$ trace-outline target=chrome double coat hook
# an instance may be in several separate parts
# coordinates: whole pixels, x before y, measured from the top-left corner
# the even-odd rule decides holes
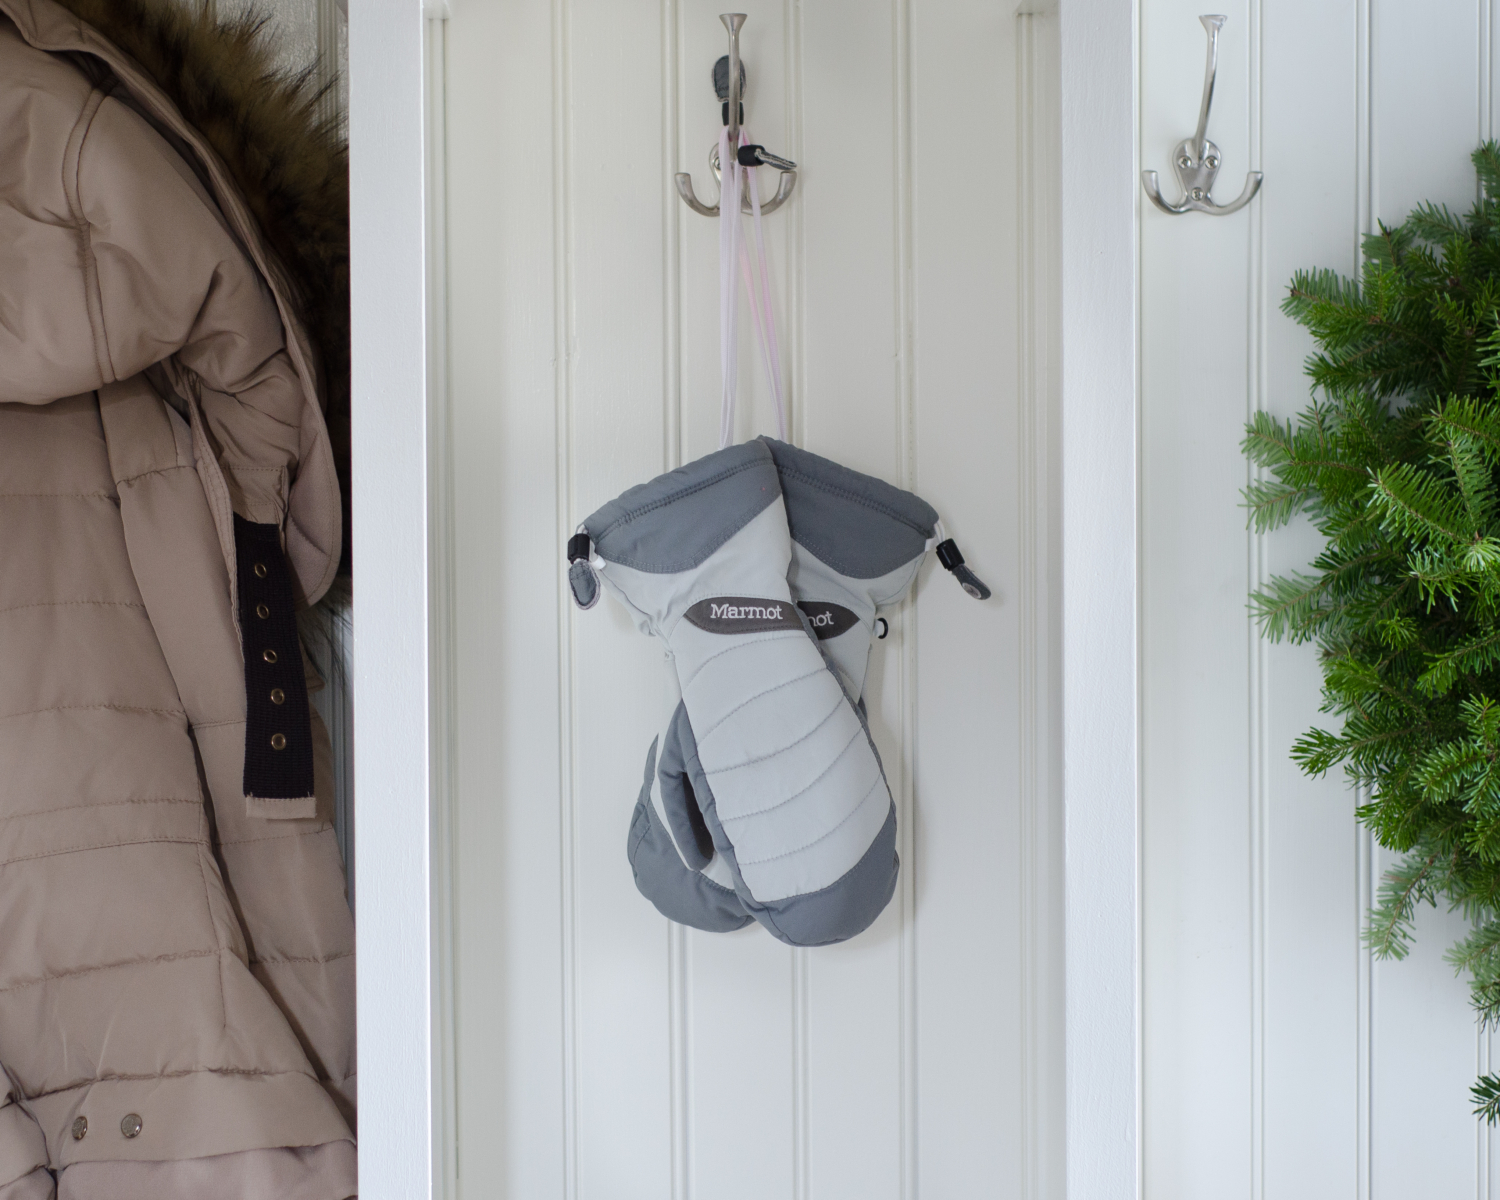
[[[758,145],[739,146],[743,109],[742,100],[746,76],[740,56],[739,43],[740,30],[747,18],[742,12],[719,15],[729,34],[729,53],[715,64],[713,75],[715,89],[722,106],[723,123],[728,127],[728,142],[731,148],[736,148],[739,165],[750,168],[765,165],[774,167],[781,172],[778,188],[773,197],[761,203],[760,210],[763,215],[773,212],[789,198],[796,184],[796,163],[771,153]],[[674,175],[677,192],[690,208],[704,216],[718,216],[719,204],[706,205],[696,198],[690,173],[682,172]],[[717,142],[711,149],[708,163],[716,177],[720,176],[719,150]],[[742,195],[741,212],[748,214],[754,212],[748,189]]]
[[[1161,195],[1156,170],[1142,170],[1143,184],[1147,195],[1158,208],[1175,216],[1190,211],[1197,211],[1213,215],[1227,215],[1244,207],[1257,193],[1263,178],[1261,171],[1249,172],[1244,188],[1237,199],[1224,206],[1212,201],[1211,192],[1222,161],[1219,148],[1207,139],[1206,132],[1215,83],[1218,34],[1227,17],[1223,15],[1203,15],[1199,18],[1208,33],[1207,64],[1200,112],[1196,132],[1192,137],[1179,143],[1173,154],[1173,166],[1184,196],[1176,206],[1168,204]]]

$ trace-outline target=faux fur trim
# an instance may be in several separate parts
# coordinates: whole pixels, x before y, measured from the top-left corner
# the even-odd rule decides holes
[[[343,496],[345,519],[345,565],[348,561],[350,416],[350,370],[347,146],[338,127],[320,116],[322,94],[311,68],[295,75],[276,69],[268,16],[251,9],[236,17],[217,18],[205,0],[55,0],[133,59],[170,99],[225,163],[266,239],[300,293],[294,299],[324,363],[329,437]]]

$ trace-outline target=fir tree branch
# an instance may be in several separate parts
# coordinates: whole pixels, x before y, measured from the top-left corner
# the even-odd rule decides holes
[[[1471,1089],[1471,1096],[1474,1102],[1474,1114],[1484,1119],[1488,1124],[1493,1125],[1500,1119],[1500,1078],[1493,1074],[1481,1075]]]
[[[1421,540],[1436,538],[1457,542],[1468,541],[1473,531],[1464,519],[1461,508],[1441,481],[1410,464],[1399,463],[1379,471],[1371,485],[1374,502],[1387,518],[1388,525],[1393,531]]]
[[[1431,658],[1429,667],[1417,678],[1417,686],[1429,695],[1442,695],[1455,686],[1461,676],[1479,675],[1500,660],[1500,628],[1467,639],[1451,650]]]
[[[1432,902],[1430,879],[1439,854],[1411,854],[1386,873],[1379,890],[1377,906],[1371,911],[1364,939],[1367,945],[1378,958],[1402,960],[1409,953],[1416,905],[1422,901]]]
[[[1317,626],[1322,610],[1320,604],[1327,585],[1325,579],[1298,574],[1290,577],[1273,577],[1263,589],[1252,594],[1251,608],[1261,632],[1272,641],[1291,640],[1295,643],[1305,641]]]
[[[1251,512],[1247,523],[1259,534],[1286,524],[1306,508],[1317,493],[1311,486],[1295,486],[1279,481],[1258,481],[1243,489],[1245,505]]]
[[[1470,156],[1486,198],[1493,199],[1500,196],[1500,146],[1493,140],[1484,143]]]

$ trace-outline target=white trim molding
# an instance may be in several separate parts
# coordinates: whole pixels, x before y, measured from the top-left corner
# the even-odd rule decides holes
[[[422,0],[354,0],[350,17],[350,93],[354,559],[359,572],[353,687],[360,726],[355,750],[361,891],[357,939],[360,1105],[360,1195],[367,1200],[411,1200],[429,1195],[439,1170],[435,1104],[431,758],[431,615],[429,601],[429,384],[430,293],[426,23]]]
[[[1061,17],[1063,653],[1067,1194],[1076,1200],[1133,1200],[1140,1195],[1138,628],[1138,380],[1136,76],[1137,6],[1135,0],[1062,0]]]

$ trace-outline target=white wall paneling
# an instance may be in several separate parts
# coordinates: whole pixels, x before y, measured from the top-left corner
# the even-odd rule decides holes
[[[767,220],[796,442],[928,497],[998,597],[980,606],[930,570],[876,652],[869,691],[873,729],[898,799],[903,867],[899,895],[871,931],[841,947],[791,951],[760,932],[709,936],[669,925],[636,893],[623,851],[645,754],[667,704],[662,654],[611,603],[577,614],[563,591],[563,544],[581,517],[625,489],[718,445],[717,228],[678,202],[670,174],[690,169],[702,194],[717,115],[707,76],[725,41],[715,7],[697,0],[554,0],[550,5],[452,0],[446,38],[448,383],[453,449],[453,994],[458,1196],[686,1200],[1060,1196],[1062,1175],[1057,388],[1056,19],[981,3],[750,2],[744,36],[750,131],[804,165],[796,198]],[[746,315],[739,438],[775,430]]]
[[[1320,721],[1315,651],[1261,642],[1244,603],[1256,583],[1309,562],[1319,540],[1305,525],[1261,537],[1246,532],[1239,491],[1251,476],[1237,448],[1243,423],[1257,408],[1290,417],[1309,400],[1302,364],[1311,340],[1278,310],[1288,278],[1302,265],[1356,270],[1358,235],[1430,198],[1464,208],[1475,195],[1467,155],[1494,127],[1491,0],[1454,0],[1418,5],[1391,0],[1240,0],[1227,6],[1211,135],[1224,152],[1223,192],[1233,195],[1248,168],[1266,172],[1261,196],[1243,213],[1222,220],[1141,210],[1141,514],[1143,1111],[1145,1195],[1159,1197],[1491,1196],[1491,1135],[1471,1117],[1468,1086],[1491,1052],[1469,1017],[1464,985],[1440,957],[1462,927],[1459,917],[1424,909],[1415,952],[1405,962],[1373,962],[1359,941],[1364,915],[1387,859],[1355,825],[1354,799],[1341,778],[1307,780],[1287,758],[1293,737]],[[1170,178],[1166,154],[1193,127],[1201,84],[1204,35],[1187,0],[1141,0],[1141,164]]]

